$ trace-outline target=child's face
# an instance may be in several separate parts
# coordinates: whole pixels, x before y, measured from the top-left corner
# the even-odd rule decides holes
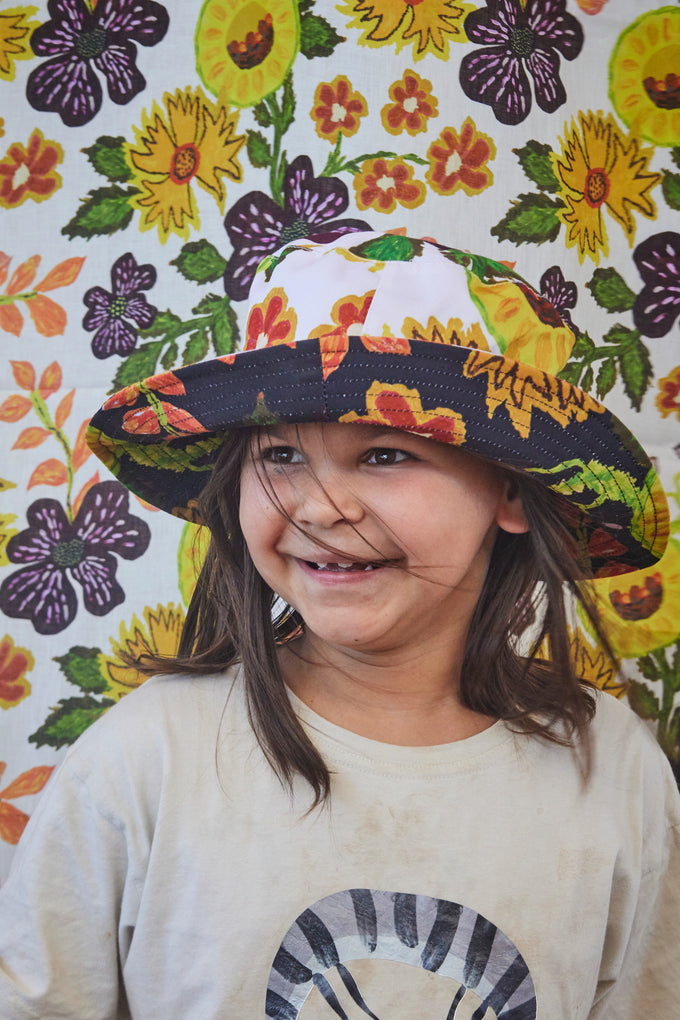
[[[250,457],[246,458],[241,484],[240,524],[254,564],[269,586],[302,614],[308,632],[337,651],[383,652],[414,643],[449,640],[460,631],[463,637],[483,582],[498,525],[509,531],[527,530],[520,501],[508,495],[508,479],[498,468],[461,450],[394,429],[352,424],[304,424],[254,432]]]

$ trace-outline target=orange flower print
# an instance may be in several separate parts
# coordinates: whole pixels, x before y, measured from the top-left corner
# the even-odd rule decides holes
[[[658,384],[659,392],[656,397],[656,405],[663,418],[669,417],[673,412],[680,421],[680,365],[678,365],[665,377],[660,380]]]
[[[6,801],[36,794],[43,789],[53,770],[52,766],[37,766],[21,774],[12,782],[0,792],[0,839],[12,845],[17,845],[29,819],[28,815]],[[0,762],[0,779],[6,768],[6,762]]]
[[[180,435],[206,432],[204,426],[187,411],[165,401],[154,401],[153,405],[132,410],[127,412],[123,415],[122,426],[126,432],[136,435],[154,435],[164,431],[172,435]]]
[[[25,674],[34,668],[34,659],[30,651],[19,647],[15,647],[11,638],[6,635],[0,642],[0,707],[7,709],[16,705],[31,693],[31,686]]]
[[[362,296],[354,295],[345,295],[335,303],[331,311],[332,324],[323,324],[316,327],[310,332],[309,337],[318,337],[330,334],[353,334],[360,333],[376,291],[371,289]]]
[[[42,202],[61,186],[62,180],[55,168],[63,159],[63,149],[56,141],[45,142],[41,131],[35,128],[25,149],[19,142],[11,145],[5,157],[0,163],[0,206],[7,208],[17,207],[30,198],[37,202]]]
[[[381,120],[386,131],[394,136],[406,131],[411,136],[427,130],[428,120],[438,115],[438,100],[431,94],[432,86],[429,80],[422,78],[411,70],[407,70],[401,80],[393,83],[389,88],[388,93],[392,102],[383,107],[381,114]]]
[[[457,446],[464,443],[466,430],[464,419],[459,413],[449,408],[423,409],[420,395],[418,389],[410,389],[402,384],[386,384],[376,380],[366,393],[366,405],[367,413],[364,417],[352,412],[342,416],[338,421],[349,423],[355,422],[385,425],[431,438]]]
[[[84,262],[84,257],[72,257],[58,264],[37,284],[33,285],[42,257],[36,254],[23,262],[15,269],[5,289],[4,294],[0,294],[0,329],[19,337],[24,325],[24,318],[17,305],[20,301],[25,304],[38,334],[47,337],[63,335],[67,322],[66,312],[62,307],[42,292],[69,285],[77,278]],[[7,279],[11,257],[0,251],[0,287]]]
[[[426,190],[422,183],[413,179],[413,169],[400,160],[388,161],[382,157],[374,160],[370,159],[363,163],[359,172],[354,178],[354,184],[357,206],[363,210],[371,207],[380,212],[388,214],[394,211],[398,204],[410,208],[414,208],[422,204],[425,198]]]
[[[297,316],[293,308],[287,308],[287,296],[283,289],[278,287],[271,290],[263,302],[254,306],[250,312],[246,328],[246,339],[245,350],[253,350],[285,343],[291,345],[296,341]]]
[[[367,103],[361,93],[354,91],[348,79],[343,76],[338,76],[330,83],[322,82],[317,86],[314,97],[314,103],[310,114],[315,124],[316,133],[322,138],[334,144],[338,141],[341,134],[347,137],[354,135],[359,129],[360,119],[368,113]]]
[[[492,418],[499,405],[505,406],[512,425],[522,438],[529,438],[532,412],[534,408],[548,414],[564,428],[572,421],[584,422],[591,413],[604,413],[604,407],[586,393],[573,387],[570,383],[547,374],[538,369],[492,354],[474,351],[466,361],[463,370],[465,378],[472,379],[484,374],[488,375],[487,393],[486,400],[488,417]]]
[[[459,133],[452,127],[445,128],[437,140],[430,144],[427,154],[430,164],[425,176],[432,190],[441,195],[448,196],[460,190],[471,196],[479,194],[493,183],[493,174],[486,164],[496,156],[496,146],[490,137],[478,131],[472,118],[467,118]]]
[[[407,339],[387,336],[371,336],[364,333],[363,328],[375,291],[371,290],[362,296],[347,295],[337,301],[330,312],[334,325],[324,324],[312,330],[310,337],[319,336],[324,380],[340,365],[348,350],[348,335],[359,335],[363,345],[367,350],[379,353],[409,354],[410,346]]]
[[[130,384],[114,394],[105,401],[102,406],[104,411],[126,405],[130,405],[134,404],[140,394],[140,388],[138,383]]]

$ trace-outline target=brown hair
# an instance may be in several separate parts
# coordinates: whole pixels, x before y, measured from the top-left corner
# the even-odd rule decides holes
[[[575,512],[567,502],[529,475],[512,472],[530,528],[525,534],[498,533],[483,587],[470,624],[462,669],[460,696],[466,707],[509,722],[519,732],[534,734],[573,748],[583,756],[585,775],[589,767],[588,725],[595,711],[590,684],[576,675],[570,647],[568,606],[573,596],[582,607],[607,654],[614,659],[583,581],[587,573],[579,564],[573,534],[568,525]],[[277,643],[289,636],[301,622],[290,606],[276,614],[277,596],[256,571],[239,525],[240,473],[251,448],[251,429],[227,432],[220,456],[199,501],[199,515],[212,537],[188,612],[177,656],[169,660],[148,656],[134,664],[144,672],[207,674],[238,662],[242,665],[250,723],[266,758],[283,783],[289,787],[298,772],[308,781],[314,792],[313,807],[326,800],[330,792],[330,775],[327,766],[292,709],[278,664]]]

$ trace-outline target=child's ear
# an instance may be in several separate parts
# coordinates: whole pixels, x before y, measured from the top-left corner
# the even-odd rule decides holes
[[[522,503],[519,487],[515,479],[507,478],[504,484],[504,488],[496,511],[496,522],[501,529],[510,533],[518,534],[527,532],[529,527]]]

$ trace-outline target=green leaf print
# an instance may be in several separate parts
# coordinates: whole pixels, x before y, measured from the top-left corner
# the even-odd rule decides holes
[[[125,158],[124,146],[125,140],[123,136],[101,136],[90,146],[82,150],[95,170],[110,181],[115,183],[128,181],[132,175]]]
[[[201,284],[213,282],[223,277],[227,262],[219,252],[215,246],[204,238],[194,242],[190,242],[184,245],[176,259],[170,261],[170,264],[175,266],[185,279]]]
[[[557,192],[559,188],[559,181],[554,172],[551,160],[552,150],[549,145],[540,143],[535,140],[529,140],[526,145],[518,149],[513,149],[519,160],[521,166],[528,178],[537,185],[541,191]]]
[[[667,171],[663,173],[662,189],[665,200],[671,209],[676,210],[680,210],[680,174]]]
[[[71,240],[77,237],[90,238],[98,236],[109,236],[118,231],[127,228],[134,213],[129,200],[137,193],[135,189],[129,188],[125,189],[116,185],[90,191],[70,222],[60,232]]]
[[[252,130],[248,132],[247,141],[247,150],[249,161],[254,168],[266,168],[271,165],[272,157],[272,153],[270,144],[266,138],[259,132]]]
[[[501,241],[508,240],[515,244],[530,243],[542,244],[547,241],[554,241],[560,232],[561,222],[557,216],[563,204],[558,200],[553,199],[543,192],[523,194],[513,201],[507,214],[497,225],[491,228],[490,233]]]
[[[85,692],[94,693],[103,693],[107,688],[108,684],[101,671],[100,662],[101,650],[97,648],[88,648],[80,646],[74,646],[64,655],[54,657],[54,661],[58,663],[61,671],[67,680]]]
[[[337,45],[345,41],[344,37],[340,36],[332,26],[322,17],[310,12],[311,4],[299,3],[301,37],[300,38],[300,51],[308,60],[317,57],[327,57],[332,55]]]
[[[636,295],[628,286],[623,278],[614,267],[596,269],[586,286],[599,306],[610,312],[618,313],[630,310],[633,306]]]
[[[114,704],[113,700],[104,698],[98,700],[89,695],[82,697],[74,697],[60,700],[56,708],[48,716],[44,724],[34,733],[28,737],[28,741],[39,747],[46,746],[57,748],[72,744],[84,731]]]

